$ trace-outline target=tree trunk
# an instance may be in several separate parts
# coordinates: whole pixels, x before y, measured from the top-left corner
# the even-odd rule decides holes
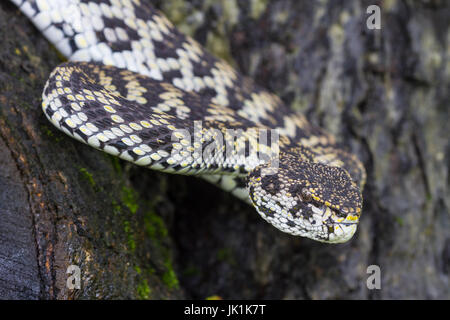
[[[444,1],[305,1],[289,0],[267,1],[192,1],[163,0],[155,3],[180,29],[268,89],[275,92],[292,108],[305,113],[311,121],[327,129],[363,160],[368,174],[361,222],[355,237],[344,245],[327,245],[281,233],[261,219],[254,209],[230,195],[196,178],[162,174],[126,163],[73,140],[57,130],[46,120],[40,108],[42,90],[49,73],[63,58],[11,3],[0,3],[0,232],[0,297],[37,299],[138,298],[147,299],[204,298],[215,295],[225,298],[349,299],[449,298],[450,240],[448,173],[450,152],[448,122],[450,69],[449,60],[449,4]],[[381,29],[368,29],[366,7],[377,3],[381,9]],[[380,266],[381,289],[368,289],[368,265]],[[70,289],[67,284],[70,274],[66,272],[70,265],[79,266],[81,273],[81,289]]]

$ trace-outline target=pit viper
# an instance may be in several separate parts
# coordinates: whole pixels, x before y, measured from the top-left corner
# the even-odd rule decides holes
[[[275,95],[265,90],[235,70],[226,62],[213,56],[196,41],[178,31],[164,15],[145,0],[11,0],[68,60],[55,68],[51,73],[45,85],[42,96],[42,108],[45,115],[54,126],[68,135],[95,148],[139,165],[164,172],[199,176],[253,205],[261,217],[283,232],[329,243],[346,242],[355,233],[362,209],[362,195],[366,174],[361,162],[338,143],[334,137],[308,121],[303,114],[293,112]]]

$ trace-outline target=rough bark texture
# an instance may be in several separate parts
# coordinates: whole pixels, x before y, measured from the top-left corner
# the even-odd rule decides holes
[[[72,140],[52,127],[40,111],[40,95],[47,75],[62,60],[54,49],[12,4],[1,2],[0,7],[0,220],[0,298],[44,298],[203,298],[214,295],[229,298],[343,299],[449,298],[450,253],[449,138],[448,122],[450,73],[449,51],[449,4],[445,1],[330,1],[264,0],[191,1],[164,0],[155,2],[180,28],[262,85],[278,94],[289,106],[307,114],[310,120],[333,133],[364,161],[368,174],[363,214],[357,234],[350,242],[340,245],[326,245],[281,233],[263,221],[252,208],[208,184],[195,178],[160,174],[125,163]],[[382,9],[381,31],[366,29],[366,7],[377,3]],[[70,291],[66,286],[67,266],[77,264],[82,271],[82,289]],[[381,266],[381,290],[367,290],[367,265]]]

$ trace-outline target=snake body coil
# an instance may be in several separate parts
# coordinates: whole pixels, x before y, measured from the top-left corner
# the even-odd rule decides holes
[[[344,242],[351,238],[355,231],[361,213],[362,201],[361,191],[365,181],[364,167],[357,158],[340,147],[332,136],[309,123],[303,115],[295,113],[285,106],[278,97],[264,90],[203,49],[198,43],[180,33],[163,15],[141,0],[11,0],[31,19],[36,26],[71,62],[63,63],[52,72],[44,88],[42,107],[46,116],[56,127],[75,139],[108,153],[145,167],[166,172],[199,176],[252,203],[263,218],[282,231],[324,242]]]

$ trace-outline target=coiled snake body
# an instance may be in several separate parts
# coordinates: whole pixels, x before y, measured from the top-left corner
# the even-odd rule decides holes
[[[357,158],[340,147],[332,136],[309,123],[303,115],[293,112],[276,96],[255,85],[251,80],[242,76],[223,61],[212,56],[196,42],[180,33],[164,16],[142,0],[11,0],[71,62],[63,63],[52,72],[44,88],[42,107],[46,116],[56,127],[75,139],[108,153],[145,167],[166,172],[194,175],[204,178],[252,204],[263,218],[282,231],[324,242],[334,243],[347,241],[354,234],[361,213],[362,201],[361,191],[365,181],[364,167]]]

